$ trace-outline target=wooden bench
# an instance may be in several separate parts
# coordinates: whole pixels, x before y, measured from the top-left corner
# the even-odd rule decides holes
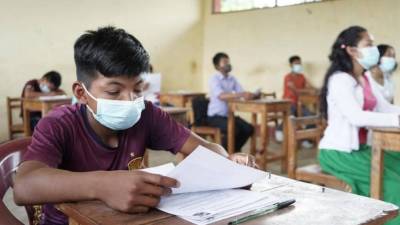
[[[294,179],[325,186],[349,191],[350,187],[342,181],[331,175],[324,173],[321,168],[318,164],[313,164],[302,167],[297,168],[297,158],[298,142],[302,140],[314,140],[316,144],[318,144],[322,135],[324,129],[324,125],[323,120],[320,116],[298,117],[297,118],[292,116],[289,120],[288,133],[289,138],[288,143],[288,177]]]
[[[377,199],[382,199],[382,184],[384,164],[384,150],[391,151],[395,151],[400,152],[400,129],[392,128],[375,128],[371,130],[373,131],[371,163],[371,183],[370,187],[371,193],[371,197]]]

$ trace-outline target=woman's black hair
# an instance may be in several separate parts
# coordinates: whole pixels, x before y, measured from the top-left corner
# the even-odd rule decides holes
[[[320,98],[321,105],[320,109],[321,115],[325,118],[327,118],[328,107],[327,103],[328,87],[328,83],[330,78],[334,73],[339,71],[344,72],[351,74],[353,73],[353,67],[352,60],[350,56],[346,51],[346,47],[350,46],[355,48],[359,42],[362,38],[362,33],[368,31],[364,28],[359,26],[351,26],[340,33],[333,45],[329,57],[331,64],[329,68],[326,73],[321,91]]]

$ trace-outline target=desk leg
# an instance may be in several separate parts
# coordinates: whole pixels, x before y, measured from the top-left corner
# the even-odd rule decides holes
[[[288,171],[288,165],[289,167],[288,160],[288,141],[289,136],[288,129],[290,113],[290,108],[288,108],[283,114],[283,127],[284,139],[282,145],[282,155],[283,155],[281,163],[281,172],[284,173]]]
[[[228,117],[228,130],[227,134],[228,138],[227,137],[228,142],[227,145],[229,154],[233,154],[235,151],[235,123],[234,112],[230,109],[229,108]]]
[[[252,113],[252,123],[254,130],[253,134],[251,138],[251,143],[250,154],[254,156],[256,156],[256,152],[257,138],[257,115],[256,113]]]
[[[383,151],[380,146],[381,146],[379,139],[381,138],[375,138],[380,135],[378,134],[374,134],[372,151],[371,166],[371,197],[377,199],[381,199],[382,195],[381,196],[382,190],[382,179],[384,159],[383,155],[384,155]]]
[[[299,101],[297,104],[297,117],[302,117],[302,103]]]
[[[268,147],[268,113],[266,112],[261,114],[260,132],[261,146],[261,153],[262,151],[260,162],[260,166],[262,170],[266,170],[267,166]]]
[[[193,124],[194,122],[194,114],[192,108],[192,104],[191,99],[187,99],[185,103],[185,100],[183,100],[183,107],[188,108],[188,113],[184,116],[186,116],[186,120],[188,121],[189,125]]]
[[[48,114],[52,107],[50,104],[46,103],[42,103],[42,113],[41,111],[42,115],[42,118],[46,116]]]
[[[24,133],[25,137],[28,137],[32,135],[31,131],[30,120],[31,120],[30,115],[30,111],[29,111],[24,108],[23,111],[23,119]]]

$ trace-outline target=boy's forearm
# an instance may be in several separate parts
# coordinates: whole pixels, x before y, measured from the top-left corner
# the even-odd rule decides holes
[[[87,200],[96,199],[97,189],[100,185],[98,182],[102,172],[72,172],[46,167],[42,167],[34,169],[31,171],[27,171],[31,165],[27,165],[27,168],[23,168],[24,164],[18,172],[15,180],[14,189],[14,198],[16,203],[21,205],[30,204],[34,204],[55,203],[71,201]]]

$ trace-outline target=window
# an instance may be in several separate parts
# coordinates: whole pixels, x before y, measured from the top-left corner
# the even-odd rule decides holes
[[[253,9],[270,8],[287,6],[294,5],[309,3],[325,1],[327,0],[213,0],[213,12],[216,13],[222,13],[238,11],[249,10]]]

